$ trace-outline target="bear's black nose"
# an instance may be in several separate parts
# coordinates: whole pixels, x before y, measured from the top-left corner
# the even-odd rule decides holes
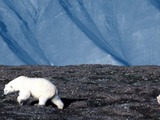
[[[7,95],[3,94],[0,96],[3,97]]]

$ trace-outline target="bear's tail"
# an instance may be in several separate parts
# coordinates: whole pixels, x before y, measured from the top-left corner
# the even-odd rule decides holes
[[[56,88],[55,92],[55,96],[58,95],[58,89]]]

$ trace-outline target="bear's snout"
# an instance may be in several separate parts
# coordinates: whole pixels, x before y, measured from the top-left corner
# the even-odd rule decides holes
[[[6,91],[4,91],[3,96],[7,95],[9,93]]]

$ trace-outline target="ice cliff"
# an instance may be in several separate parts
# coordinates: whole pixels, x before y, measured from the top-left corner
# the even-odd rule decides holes
[[[160,4],[160,0],[0,0],[0,64],[7,65],[56,65],[91,64],[103,64],[126,65],[160,65]]]

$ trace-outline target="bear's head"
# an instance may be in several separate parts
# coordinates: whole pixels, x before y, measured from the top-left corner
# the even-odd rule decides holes
[[[5,85],[4,91],[4,95],[6,95],[15,91],[12,85],[6,84],[8,85]]]

